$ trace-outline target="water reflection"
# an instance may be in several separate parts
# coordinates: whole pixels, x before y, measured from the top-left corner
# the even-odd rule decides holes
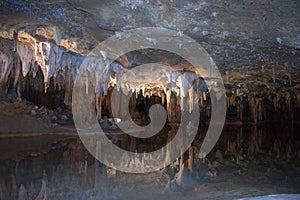
[[[197,195],[205,195],[197,192],[199,187],[204,184],[209,188],[211,184],[213,189],[207,191],[215,191],[213,180],[207,178],[208,165],[217,161],[225,166],[226,159],[233,161],[238,167],[241,162],[246,161],[250,164],[254,160],[275,160],[279,162],[289,162],[290,166],[300,162],[297,159],[297,147],[299,150],[299,127],[295,127],[286,125],[288,126],[226,126],[219,141],[215,148],[208,156],[208,162],[198,161],[192,173],[187,166],[183,169],[182,176],[184,180],[182,185],[176,185],[176,177],[181,168],[177,166],[189,161],[190,152],[185,153],[182,163],[178,162],[159,172],[139,175],[137,174],[127,174],[108,168],[96,161],[86,150],[78,139],[69,139],[66,145],[58,144],[59,147],[42,156],[30,156],[18,161],[10,160],[2,160],[0,163],[0,199],[20,199],[125,199],[149,199],[167,197],[171,197],[176,200],[186,195],[192,193],[191,199]],[[284,174],[284,176],[290,176],[299,181],[299,172],[289,170],[289,174]],[[220,178],[235,178],[227,175],[222,170],[226,168],[217,169]],[[224,155],[224,162],[214,156],[218,150]],[[238,192],[228,196],[230,198],[243,196],[243,194]],[[266,187],[272,188],[272,181],[264,183]],[[287,181],[284,185],[293,188],[298,188],[294,185],[290,185]],[[238,191],[240,190],[237,186],[234,190]],[[299,188],[292,191],[299,192]],[[220,195],[218,192],[213,195]],[[189,199],[190,195],[185,197]],[[211,195],[212,199],[216,197]],[[240,180],[238,176],[236,180]],[[221,180],[217,178],[214,180]],[[257,187],[253,185],[251,187]]]

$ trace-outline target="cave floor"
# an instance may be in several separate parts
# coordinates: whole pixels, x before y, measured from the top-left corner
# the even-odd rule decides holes
[[[51,125],[32,115],[30,110],[26,109],[22,103],[9,103],[1,101],[0,106],[0,185],[0,199],[16,199],[23,195],[33,200],[44,192],[48,199],[235,199],[255,196],[286,193],[291,194],[300,193],[300,169],[299,160],[291,160],[279,159],[263,154],[250,159],[245,157],[237,163],[229,157],[217,159],[209,155],[208,159],[213,163],[215,173],[208,169],[207,163],[200,165],[193,173],[185,171],[181,185],[174,185],[168,169],[146,174],[137,174],[117,173],[94,160],[84,147],[78,137],[70,122],[63,125]],[[232,126],[225,127],[221,141],[232,137]],[[45,187],[43,192],[43,183]]]

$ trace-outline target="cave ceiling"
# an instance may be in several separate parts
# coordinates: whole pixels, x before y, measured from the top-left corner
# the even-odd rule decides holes
[[[158,1],[140,0],[104,0],[100,1],[94,0],[89,1],[75,0],[59,0],[41,1],[29,0],[25,1],[17,0],[6,1],[2,0],[0,4],[0,15],[1,37],[12,39],[14,31],[23,31],[40,40],[45,40],[55,43],[55,31],[59,31],[61,38],[60,45],[79,54],[87,54],[102,41],[122,31],[140,27],[162,27],[182,32],[199,42],[208,52],[214,60],[221,71],[233,70],[251,73],[255,73],[262,65],[271,66],[275,65],[289,67],[294,73],[298,73],[297,67],[300,62],[300,2],[291,0],[267,1],[240,1],[228,0],[224,1],[192,0],[162,0]],[[124,66],[140,64],[158,60],[173,66],[187,66],[182,59],[166,52],[145,50],[126,54],[120,61]]]

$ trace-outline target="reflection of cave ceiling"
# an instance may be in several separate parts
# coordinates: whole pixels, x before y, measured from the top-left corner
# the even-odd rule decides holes
[[[136,27],[159,26],[175,30],[179,30],[197,40],[211,55],[222,71],[233,68],[243,71],[253,71],[261,65],[287,65],[297,73],[296,67],[300,62],[299,58],[300,40],[300,2],[291,0],[273,1],[237,1],[229,0],[225,1],[165,0],[158,1],[138,0],[128,0],[124,1],[110,0],[98,1],[94,0],[90,1],[71,0],[65,1],[56,0],[48,1],[40,1],[2,0],[0,13],[1,37],[12,37],[13,30],[22,30],[41,40],[49,40],[55,42],[55,30],[61,34],[61,46],[79,53],[86,53],[103,40],[120,31]],[[173,65],[178,63],[178,60],[173,60],[173,56],[146,51],[140,53],[142,60],[153,60],[162,55],[166,61]],[[137,54],[128,54],[128,58],[123,60],[133,59]]]

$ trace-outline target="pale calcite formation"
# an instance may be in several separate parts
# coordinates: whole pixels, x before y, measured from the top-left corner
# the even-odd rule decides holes
[[[9,75],[14,66],[13,64],[14,60],[20,60],[21,66],[21,70],[23,77],[27,76],[30,72],[35,79],[39,67],[43,75],[44,91],[46,93],[50,83],[50,79],[53,78],[55,88],[58,90],[65,89],[65,95],[64,103],[71,106],[71,97],[75,79],[80,75],[83,77],[81,81],[85,88],[87,95],[89,92],[89,87],[94,86],[95,92],[97,112],[101,112],[100,106],[102,95],[106,96],[107,92],[110,87],[116,87],[119,91],[120,89],[127,95],[142,90],[143,97],[155,95],[163,98],[167,103],[168,112],[171,117],[172,109],[176,109],[177,101],[183,110],[184,98],[189,99],[189,110],[192,111],[195,98],[194,94],[202,96],[206,91],[205,82],[195,84],[199,77],[195,72],[185,71],[176,71],[166,69],[162,71],[152,66],[147,66],[146,70],[137,70],[133,73],[130,69],[125,67],[118,63],[109,61],[105,52],[102,52],[99,57],[78,54],[57,45],[60,44],[61,38],[58,28],[53,27],[56,44],[46,41],[40,41],[24,31],[20,31],[15,39],[17,56],[14,57],[14,52],[8,49],[2,50],[0,55],[1,65],[1,83],[6,83]],[[18,80],[18,73],[14,80]],[[170,98],[178,98],[178,101]],[[174,104],[171,109],[170,104]]]
[[[162,98],[162,102],[166,107],[169,121],[180,121],[180,112],[185,109],[186,102],[189,113],[194,109],[194,103],[198,103],[202,111],[206,112],[207,116],[210,116],[210,109],[205,102],[211,98],[222,99],[222,92],[218,88],[218,82],[211,80],[205,81],[199,77],[200,75],[192,71],[183,70],[181,71],[171,70],[153,65],[147,65],[143,69],[133,70],[115,61],[111,62],[108,57],[107,52],[103,52],[97,57],[89,55],[82,55],[58,45],[63,41],[60,34],[59,29],[54,27],[53,30],[52,40],[41,40],[24,31],[20,31],[11,35],[8,39],[1,39],[0,56],[0,87],[6,85],[11,77],[17,95],[22,97],[22,88],[19,79],[21,73],[23,77],[31,75],[35,79],[39,68],[43,75],[43,81],[38,81],[44,83],[44,91],[46,93],[52,79],[55,89],[60,91],[64,89],[64,103],[71,108],[72,102],[72,93],[75,80],[80,74],[82,77],[82,85],[88,95],[90,88],[94,89],[93,95],[89,98],[94,99],[98,118],[101,118],[101,104],[104,96],[109,96],[108,89],[113,87],[127,95],[135,93],[137,98],[140,91],[145,98],[154,95]],[[240,84],[226,94],[228,108],[236,109],[238,119],[244,120],[245,109],[249,107],[251,121],[255,123],[265,120],[269,114],[268,107],[262,105],[267,102],[272,105],[276,113],[285,110],[290,113],[293,120],[293,107],[299,107],[299,94],[282,86],[279,93],[270,83],[249,81],[244,84]],[[227,73],[228,84],[230,85],[234,81],[233,73]],[[252,92],[256,90],[256,87],[266,87],[258,92]],[[289,75],[289,85],[293,84],[292,77]],[[38,86],[34,85],[35,88],[42,88]],[[57,42],[54,45],[53,40]],[[277,82],[272,84],[276,86]],[[272,78],[272,74],[268,75]],[[124,105],[122,109],[126,108]]]

